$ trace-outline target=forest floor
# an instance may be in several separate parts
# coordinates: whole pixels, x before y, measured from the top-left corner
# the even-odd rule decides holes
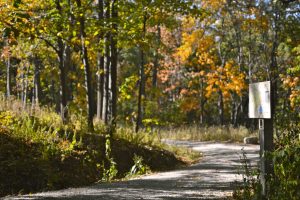
[[[225,199],[231,196],[232,192],[236,185],[234,181],[241,182],[243,177],[242,162],[241,158],[244,152],[252,166],[257,165],[259,154],[259,145],[229,144],[205,142],[182,142],[166,141],[169,143],[190,147],[197,151],[201,151],[204,157],[199,163],[173,171],[153,174],[125,181],[101,184],[96,184],[92,186],[79,188],[72,188],[63,190],[40,193],[23,196],[12,196],[2,198],[7,200],[28,199],[86,199],[109,200],[114,199],[118,200],[123,199],[131,199],[135,200],[140,199],[159,200],[163,199],[166,200],[171,199],[175,200],[196,199]]]

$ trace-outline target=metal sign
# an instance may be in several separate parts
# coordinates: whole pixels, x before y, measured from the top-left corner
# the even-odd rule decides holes
[[[249,85],[249,118],[271,119],[271,98],[270,100],[271,92],[271,85],[270,81],[266,81],[264,82],[260,82],[252,84]]]

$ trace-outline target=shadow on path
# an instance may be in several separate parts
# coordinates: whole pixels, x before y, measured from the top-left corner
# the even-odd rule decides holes
[[[155,200],[175,200],[198,199],[224,199],[231,194],[234,186],[233,181],[242,181],[242,175],[238,173],[241,169],[241,159],[243,149],[252,165],[256,165],[258,160],[259,146],[255,145],[230,144],[191,142],[177,142],[176,145],[182,145],[187,146],[195,150],[203,152],[204,156],[201,162],[192,166],[179,170],[154,174],[142,177],[138,179],[120,182],[100,184],[88,187],[80,188],[75,188],[57,191],[48,192],[31,195],[15,197],[7,197],[3,199],[73,199],[77,200],[82,199],[116,200],[129,199],[136,200],[140,199]]]

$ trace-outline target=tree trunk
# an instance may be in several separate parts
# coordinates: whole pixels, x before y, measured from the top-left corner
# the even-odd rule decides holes
[[[103,115],[102,113],[103,120],[105,124],[108,124],[110,116],[110,104],[109,106],[111,96],[110,93],[110,89],[111,84],[110,73],[111,57],[111,53],[110,42],[111,32],[108,31],[106,34],[105,39],[105,61],[104,80],[104,89],[103,108]],[[111,1],[110,0],[106,0],[105,3],[106,10],[105,17],[107,21],[109,21],[111,17],[111,12],[110,14],[111,9],[110,4]]]
[[[60,73],[60,112],[63,123],[66,123],[68,118],[67,101],[67,83],[66,79],[67,71],[64,65],[64,45],[62,40],[59,36],[58,38],[58,48],[59,50],[58,55],[59,53],[58,58]]]
[[[92,85],[91,81],[92,81],[90,70],[90,67],[88,57],[88,53],[87,48],[85,43],[86,39],[85,26],[85,18],[84,13],[81,13],[79,18],[80,28],[80,33],[82,53],[82,61],[84,66],[85,78],[86,95],[87,103],[87,113],[88,117],[87,121],[89,129],[92,130],[93,130],[93,118],[94,114],[93,105],[94,105],[93,100],[93,96]],[[78,8],[81,8],[81,0],[76,0]]]
[[[224,104],[222,91],[217,92],[219,93],[218,105],[219,115],[219,123],[220,125],[224,125]]]
[[[40,94],[41,89],[40,78],[40,64],[41,64],[39,59],[36,56],[34,59],[34,89],[33,87],[34,91],[34,100],[33,104],[36,106],[39,106]]]
[[[10,57],[10,50],[8,42],[8,38],[6,41],[7,45],[6,43],[8,49],[8,53],[6,63],[6,94],[7,98],[9,98],[11,94],[11,75],[10,70],[11,66]]]
[[[97,118],[98,120],[102,119],[103,107],[104,86],[104,56],[102,52],[101,54],[101,50],[102,49],[98,50],[97,67]],[[103,25],[102,19],[103,21],[104,19],[104,15],[103,0],[97,0],[98,10],[98,19],[102,25]],[[104,35],[101,31],[99,38],[99,42],[104,39]]]
[[[117,67],[118,55],[116,34],[118,29],[116,19],[117,21],[118,16],[118,12],[117,7],[118,0],[114,0],[112,4],[112,18],[114,21],[112,24],[113,35],[112,33],[111,36],[111,96],[111,119],[112,127],[115,127],[116,125],[117,111]]]
[[[145,74],[144,63],[145,65],[144,51],[143,46],[140,46],[140,50],[141,60],[139,76],[140,76],[139,83],[138,103],[138,111],[137,115],[136,130],[134,131],[138,132],[141,127],[143,127],[143,122],[142,122],[144,115],[144,106],[143,104],[145,96]],[[145,12],[144,16],[143,25],[143,38],[145,37],[146,31],[146,27],[147,17]]]
[[[10,60],[10,54],[7,59],[6,68],[7,70],[6,73],[7,71],[7,75],[6,79],[7,77],[6,84],[6,94],[7,98],[9,98],[11,94],[11,80],[10,73],[11,75],[10,70],[11,65]]]
[[[24,82],[23,91],[24,95],[23,96],[23,109],[25,109],[27,104],[28,88],[29,81],[28,79],[29,71],[29,67],[30,66],[26,67],[26,71],[24,76],[24,80],[23,84]]]
[[[201,78],[200,83],[200,120],[199,118],[200,125],[201,127],[204,123],[204,108],[205,102],[204,97],[205,99],[204,90],[204,85],[203,85],[204,83],[203,78]]]
[[[154,64],[152,71],[152,87],[155,88],[157,87],[157,76],[159,64],[159,47],[161,39],[161,31],[160,24],[158,24],[157,27],[157,32],[156,39],[157,45],[155,53]]]
[[[66,81],[67,73],[68,73],[65,65],[64,56],[65,46],[63,42],[63,40],[59,35],[57,38],[57,43],[58,47],[57,51],[58,57],[59,66],[60,74],[60,112],[63,123],[66,123],[68,118],[67,101],[68,103],[67,86],[67,79]],[[60,4],[60,0],[57,0],[56,3],[56,8],[60,15],[62,15],[62,8]],[[58,27],[58,31],[61,32],[63,30],[62,25],[59,25]]]
[[[21,66],[21,76],[20,74],[21,82],[21,87],[20,85],[21,91],[21,101],[23,104],[24,100],[24,92],[25,88],[24,90],[25,86],[25,74],[24,69],[25,71],[24,66]]]

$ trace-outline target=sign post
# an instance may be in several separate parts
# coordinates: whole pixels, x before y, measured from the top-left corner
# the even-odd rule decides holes
[[[249,118],[254,118],[259,119],[259,126],[260,148],[260,180],[262,188],[262,196],[265,197],[268,191],[267,184],[268,180],[273,172],[272,161],[268,156],[268,152],[273,152],[273,126],[271,98],[271,84],[270,80],[265,82],[261,82],[252,84],[249,85]]]

